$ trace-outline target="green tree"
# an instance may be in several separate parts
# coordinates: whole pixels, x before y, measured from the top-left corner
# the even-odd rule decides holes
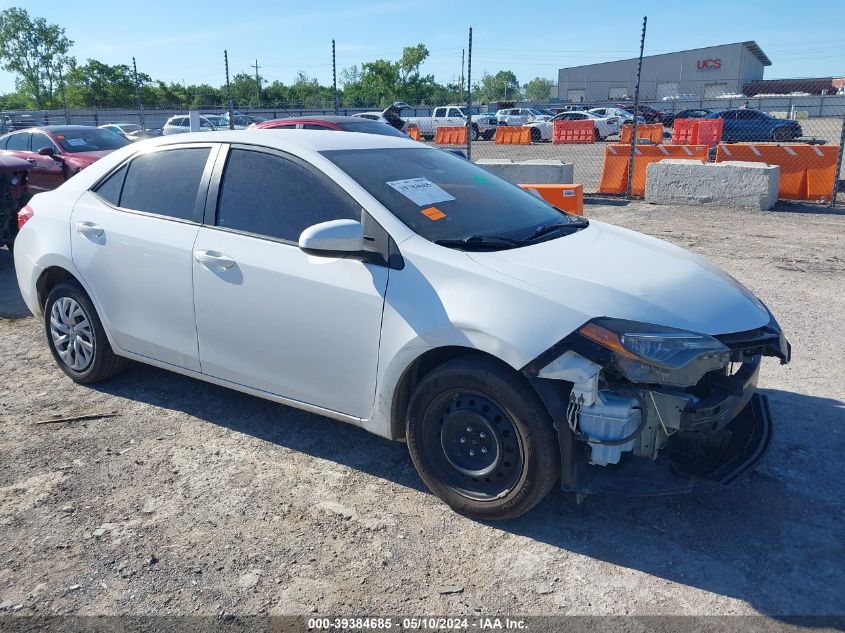
[[[232,98],[236,106],[255,106],[260,105],[260,100],[256,93],[256,87],[255,75],[243,72],[235,75],[230,82]],[[264,80],[259,74],[259,81],[263,86]]]
[[[5,70],[16,73],[21,80],[21,86],[26,93],[31,96],[38,108],[53,105],[54,99],[54,88],[58,86],[58,78],[64,68],[72,64],[72,59],[67,54],[73,42],[65,36],[65,30],[57,25],[48,24],[44,18],[31,18],[26,10],[15,6],[0,12],[0,62]]]
[[[288,93],[289,104],[293,106],[318,107],[330,107],[333,102],[331,87],[325,87],[320,85],[316,78],[309,77],[305,72],[299,70],[295,81],[290,87]]]
[[[185,90],[188,101],[188,106],[193,109],[211,106],[219,106],[225,103],[225,85],[222,91],[215,88],[207,84],[188,85]]]
[[[551,80],[539,77],[536,77],[524,85],[525,95],[526,99],[537,102],[545,102],[549,100],[551,95],[551,90],[553,83]]]
[[[481,102],[504,101],[513,101],[521,99],[522,95],[519,83],[514,73],[508,70],[502,70],[493,75],[488,73],[484,73],[479,84],[473,85],[474,100]]]
[[[66,78],[66,96],[69,108],[81,108],[98,106],[103,107],[132,107],[136,104],[134,76],[132,68],[125,64],[109,65],[90,58],[85,65],[72,67]],[[151,78],[143,73],[138,73],[139,84],[146,86],[151,83]]]

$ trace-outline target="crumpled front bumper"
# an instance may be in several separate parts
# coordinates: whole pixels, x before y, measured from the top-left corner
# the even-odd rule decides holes
[[[723,484],[729,483],[759,462],[765,454],[772,439],[773,427],[766,396],[754,393],[733,419],[720,429],[708,432],[685,431],[672,438],[655,461],[629,456],[618,464],[601,467],[592,467],[576,452],[583,449],[583,445],[574,441],[570,429],[562,424],[558,428],[563,468],[560,488],[583,495],[600,492],[633,495],[664,495],[688,492],[700,481],[706,480]]]

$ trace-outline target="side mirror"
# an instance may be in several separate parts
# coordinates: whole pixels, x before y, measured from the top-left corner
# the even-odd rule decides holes
[[[363,225],[358,221],[341,219],[324,222],[306,228],[300,235],[298,244],[301,249],[309,254],[329,256],[363,251]]]
[[[51,156],[51,157],[55,155],[55,151],[52,147],[48,146],[47,146],[40,148],[37,153],[42,156]]]

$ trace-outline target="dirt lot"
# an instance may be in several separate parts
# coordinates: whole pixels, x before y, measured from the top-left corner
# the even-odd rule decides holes
[[[731,486],[678,497],[640,499],[594,496],[577,508],[571,496],[555,491],[529,515],[507,524],[485,525],[456,516],[425,490],[402,444],[385,441],[353,427],[141,365],[134,365],[122,377],[93,389],[73,385],[52,362],[39,321],[25,315],[15,291],[11,258],[0,250],[0,315],[0,355],[0,611],[5,613],[160,614],[492,614],[845,614],[844,527],[845,517],[845,382],[842,356],[845,344],[845,215],[827,212],[742,212],[708,208],[669,209],[640,204],[587,206],[588,216],[645,231],[707,255],[759,295],[776,314],[794,346],[794,362],[786,367],[765,359],[761,387],[770,398],[777,434],[764,462]],[[120,417],[87,422],[35,425],[55,414],[77,414],[116,410]]]

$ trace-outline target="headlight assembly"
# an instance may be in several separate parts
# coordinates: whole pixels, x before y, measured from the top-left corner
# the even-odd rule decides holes
[[[729,348],[711,336],[660,326],[617,319],[601,318],[589,322],[576,331],[580,335],[610,352],[613,365],[630,381],[640,383],[662,384],[684,387],[696,384],[706,372],[723,368],[730,359]]]

